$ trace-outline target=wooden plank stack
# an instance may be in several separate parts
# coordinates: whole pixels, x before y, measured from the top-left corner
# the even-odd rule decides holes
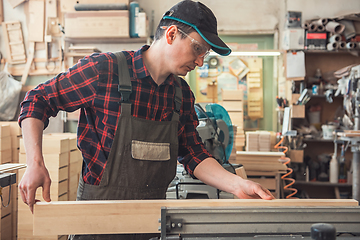
[[[256,151],[252,152],[248,151],[237,151],[236,161],[229,161],[230,163],[237,164],[242,164],[245,170],[247,177],[251,180],[260,183],[271,191],[275,193],[275,198],[280,198],[280,174],[286,173],[287,167],[280,161],[280,157],[284,156],[284,153],[280,152],[262,152]]]
[[[21,129],[16,121],[0,121],[0,158],[1,164],[8,163],[19,163],[19,141],[21,137]],[[10,204],[5,208],[1,206],[1,239],[17,239],[17,211],[18,193],[17,189],[18,183],[17,179],[17,183],[12,185],[10,192],[10,187],[6,187],[2,189],[4,204],[6,206],[10,197]],[[15,170],[11,173],[16,173],[18,176],[18,170]]]
[[[245,142],[243,126],[243,91],[241,90],[226,90],[222,89],[222,102],[220,103],[227,111],[230,117],[232,124],[236,126],[237,127],[236,132],[236,136],[234,133],[235,139],[235,144],[234,148],[237,150],[243,150],[243,146],[245,145]]]
[[[69,174],[71,149],[72,150],[76,149],[76,136],[72,134],[47,134],[43,136],[43,155],[45,164],[49,172],[52,183],[50,189],[50,197],[52,201],[67,201],[69,197],[69,181],[70,183]],[[18,239],[22,239],[26,240],[31,239],[66,239],[66,236],[49,236],[41,238],[33,236],[33,226],[32,215],[27,205],[20,201],[18,203]],[[23,142],[23,138],[20,141],[20,161],[21,163],[26,161],[26,156]],[[36,199],[44,201],[41,188],[39,188],[36,193]],[[19,177],[21,178],[25,171],[21,169],[19,172]]]
[[[68,175],[68,200],[71,201],[75,201],[76,199],[78,185],[81,172],[82,168],[82,161],[83,161],[82,157],[81,152],[77,147],[77,137],[75,133],[63,133],[55,134],[53,133],[48,135],[56,137],[68,137],[70,142],[69,143],[69,154]]]
[[[246,145],[245,150],[248,151],[256,151],[267,152],[274,151],[274,147],[276,143],[276,134],[275,132],[267,131],[249,131],[247,132],[246,133]]]
[[[246,172],[251,171],[272,172],[277,171],[285,172],[287,168],[283,163],[279,160],[281,156],[284,156],[284,153],[280,152],[259,152],[241,151],[237,151],[237,154],[236,161],[232,162],[232,163],[236,164],[241,164],[245,167]]]

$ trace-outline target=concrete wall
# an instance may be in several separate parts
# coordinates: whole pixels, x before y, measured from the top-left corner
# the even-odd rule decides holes
[[[321,17],[334,17],[340,15],[351,13],[360,12],[360,1],[358,0],[263,0],[201,0],[217,15],[219,33],[234,34],[250,34],[273,33],[279,30],[279,37],[281,40],[281,33],[285,23],[285,16],[287,11],[302,11],[303,20]],[[162,14],[172,6],[178,2],[178,0],[138,0],[140,7],[145,10],[149,18],[150,24],[154,18],[154,28],[156,28],[157,24],[161,18]],[[27,40],[28,32],[26,26],[26,17],[24,13],[24,3],[13,9],[10,5],[7,0],[3,0],[4,10],[4,21],[17,20],[21,20],[23,27],[24,39]],[[5,47],[3,42],[0,38],[0,51],[5,54]]]

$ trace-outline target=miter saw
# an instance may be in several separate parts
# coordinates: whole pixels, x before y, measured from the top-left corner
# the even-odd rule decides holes
[[[199,104],[195,104],[195,109],[199,120],[199,124],[197,130],[206,148],[225,169],[235,174],[235,168],[239,167],[239,165],[234,166],[228,162],[233,147],[234,137],[233,128],[230,117],[226,110],[220,104],[207,104],[204,109]],[[219,190],[210,186],[206,185],[199,180],[192,178],[184,169],[182,165],[178,165],[176,177],[172,182],[167,193],[167,198],[219,198],[220,194]]]

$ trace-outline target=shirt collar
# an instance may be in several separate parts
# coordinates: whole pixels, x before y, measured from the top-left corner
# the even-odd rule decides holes
[[[139,79],[144,78],[151,77],[149,72],[146,67],[143,61],[143,52],[149,49],[151,47],[148,45],[143,45],[140,49],[134,52],[134,56],[132,61],[134,72],[134,76]],[[163,84],[173,85],[176,80],[173,74],[170,74]]]

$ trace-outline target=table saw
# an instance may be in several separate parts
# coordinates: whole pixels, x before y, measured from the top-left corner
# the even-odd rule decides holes
[[[246,199],[184,199],[182,200],[136,200],[90,201],[39,202],[34,205],[34,235],[99,234],[157,233],[161,234],[162,240],[169,239],[255,239],[311,239],[311,227],[316,223],[329,224],[335,228],[339,239],[360,239],[360,208],[357,201],[350,199],[278,199],[274,200]],[[91,212],[91,218],[89,218],[88,212]]]
[[[356,206],[354,207],[257,207],[231,207],[209,208],[169,208],[163,207],[161,210],[161,240],[189,239],[265,239],[334,239],[337,234],[339,239],[360,239],[360,208]]]

